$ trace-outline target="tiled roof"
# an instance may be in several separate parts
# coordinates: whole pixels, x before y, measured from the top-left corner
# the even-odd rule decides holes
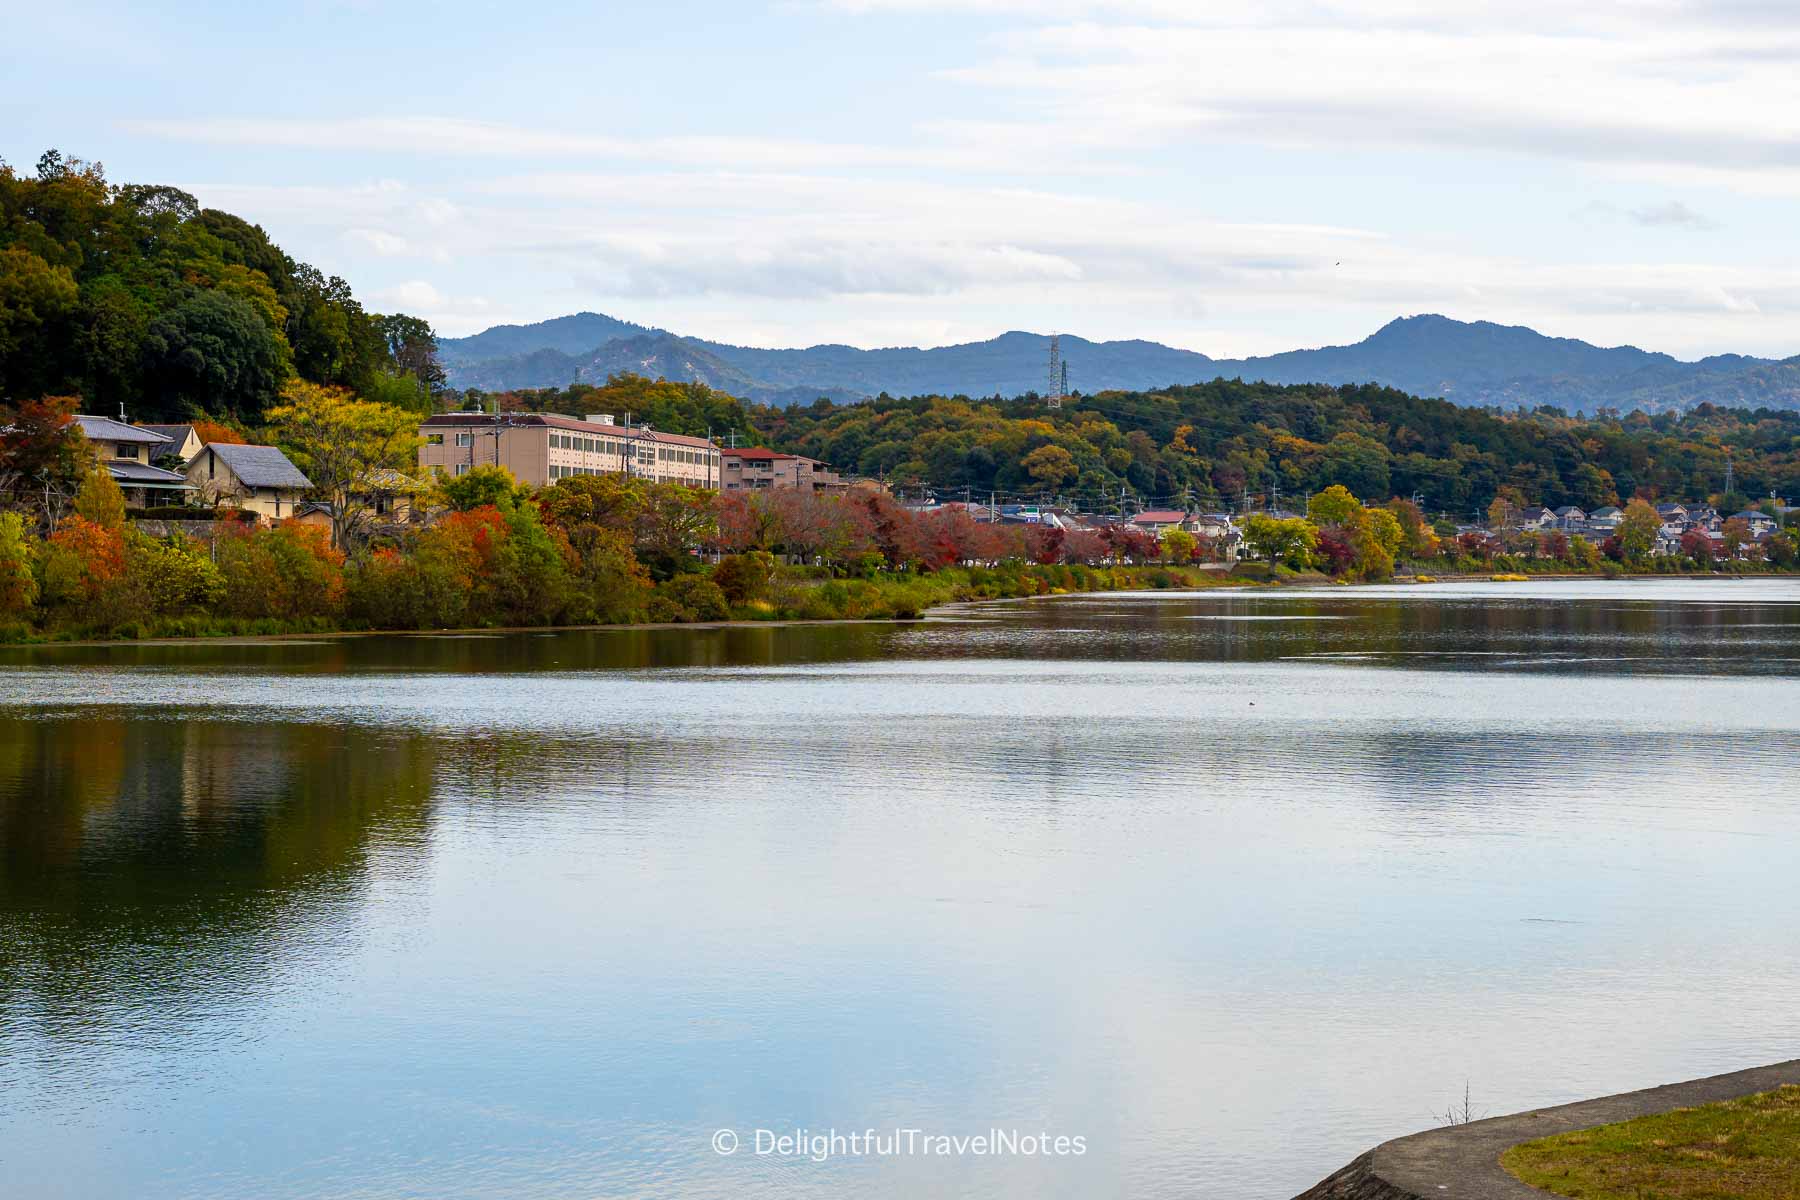
[[[193,427],[188,424],[153,424],[145,423],[137,426],[137,428],[160,434],[169,441],[177,443],[184,441]]]
[[[129,425],[109,417],[77,414],[74,418],[88,439],[113,442],[156,445],[170,442],[170,438],[147,428]]]
[[[362,475],[359,482],[361,487],[373,490],[398,491],[410,490],[419,487],[419,481],[403,472],[389,468],[373,468]]]
[[[773,451],[767,448],[755,447],[721,448],[721,456],[749,461],[768,461],[790,459],[798,456]]]
[[[1187,516],[1185,512],[1177,510],[1148,510],[1137,514],[1132,519],[1133,523],[1144,524],[1178,524],[1185,520]]]
[[[185,486],[187,482],[183,475],[145,464],[124,460],[111,460],[105,464],[109,474],[116,482],[132,486],[159,485]]]
[[[313,484],[277,447],[233,444],[214,444],[206,448],[229,467],[242,483],[249,487],[310,488]]]
[[[554,414],[513,414],[507,419],[515,426],[556,428],[602,436],[651,440],[660,444],[713,449],[713,444],[705,439],[660,432],[647,433],[641,428],[628,429]],[[436,414],[422,423],[427,428],[453,427],[487,429],[497,424],[497,418],[491,414],[470,412]]]

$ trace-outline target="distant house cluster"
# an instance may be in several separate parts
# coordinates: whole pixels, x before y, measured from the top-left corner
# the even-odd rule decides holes
[[[1684,542],[1696,535],[1706,537],[1716,558],[1726,557],[1726,523],[1741,520],[1748,534],[1740,553],[1747,557],[1760,557],[1762,544],[1781,527],[1775,515],[1754,508],[1723,515],[1710,505],[1668,502],[1653,506],[1660,521],[1652,554],[1663,556],[1684,555]],[[1622,508],[1608,505],[1589,512],[1570,505],[1553,510],[1542,506],[1528,506],[1510,516],[1504,530],[1471,525],[1458,530],[1501,535],[1509,533],[1561,533],[1571,537],[1580,536],[1597,543],[1616,534],[1625,516]]]
[[[1243,536],[1231,513],[1205,513],[1171,509],[1146,510],[1132,515],[1083,513],[1060,505],[1023,503],[987,504],[972,501],[930,502],[910,506],[913,512],[963,512],[978,523],[989,524],[1043,526],[1061,529],[1069,533],[1084,532],[1103,534],[1125,528],[1159,539],[1169,529],[1178,529],[1193,536],[1208,548],[1211,559],[1232,563],[1242,556]]]

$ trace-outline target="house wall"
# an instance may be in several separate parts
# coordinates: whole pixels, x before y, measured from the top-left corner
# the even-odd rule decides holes
[[[843,489],[845,485],[840,475],[815,460],[798,456],[775,459],[741,459],[724,450],[721,461],[721,491],[800,489],[814,491],[833,491]]]
[[[303,488],[251,488],[244,484],[226,463],[208,450],[200,452],[189,466],[186,473],[189,483],[198,488],[202,498],[212,504],[224,503],[253,512],[270,519],[283,519],[293,515],[304,494]]]

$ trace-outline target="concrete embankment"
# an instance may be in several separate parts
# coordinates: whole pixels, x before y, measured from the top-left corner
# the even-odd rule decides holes
[[[1500,1167],[1499,1156],[1514,1145],[1542,1137],[1740,1097],[1800,1083],[1800,1059],[1712,1077],[1427,1131],[1383,1143],[1300,1195],[1295,1200],[1541,1200],[1549,1194],[1525,1184]]]

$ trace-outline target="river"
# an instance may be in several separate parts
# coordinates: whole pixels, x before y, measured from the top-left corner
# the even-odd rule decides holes
[[[0,1195],[28,1197],[1185,1197],[1283,1200],[1379,1140],[1436,1123],[1454,1102],[1494,1114],[1800,1056],[1792,999],[1800,992],[1800,582],[1668,580],[1075,596],[943,610],[922,623],[0,649]],[[883,1133],[885,1153],[857,1152],[844,1134]]]

